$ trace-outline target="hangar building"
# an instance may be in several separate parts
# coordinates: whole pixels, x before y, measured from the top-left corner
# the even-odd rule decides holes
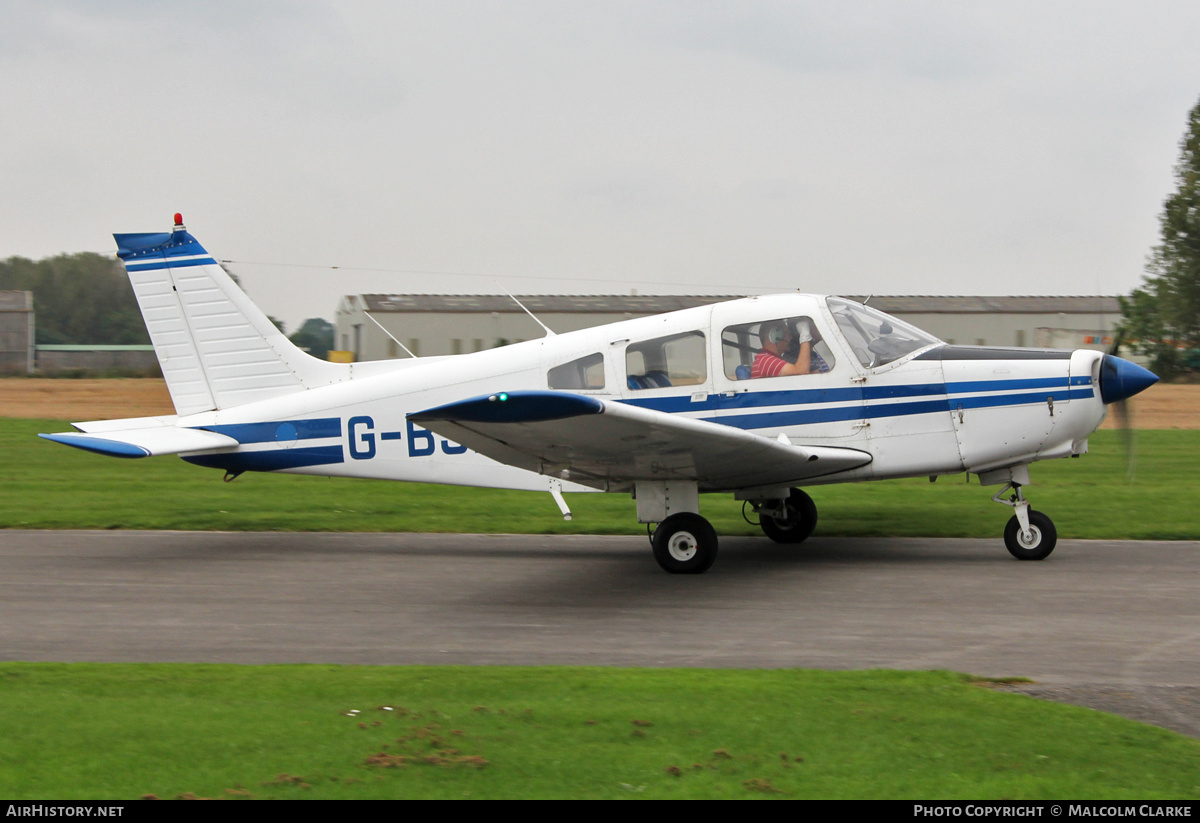
[[[21,374],[32,373],[34,369],[34,342],[35,326],[32,291],[0,291],[0,374]]]
[[[372,360],[406,357],[397,340],[417,356],[467,353],[541,337],[545,331],[508,295],[406,295],[364,294],[343,296],[335,315],[335,348],[347,353],[345,359]],[[873,296],[868,305],[891,314],[952,343],[968,345],[1024,346],[1059,348],[1106,348],[1121,314],[1118,298],[1109,296]],[[520,295],[516,298],[547,326],[558,333],[723,301],[741,296],[624,295]]]

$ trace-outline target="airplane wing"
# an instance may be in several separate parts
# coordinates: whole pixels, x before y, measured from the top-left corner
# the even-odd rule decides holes
[[[110,456],[129,458],[197,452],[236,447],[240,444],[234,438],[214,432],[177,426],[173,416],[76,423],[72,424],[83,433],[38,434],[42,438],[78,448]]]
[[[557,391],[524,391],[481,396],[407,415],[410,420],[500,462],[598,488],[616,490],[644,480],[697,480],[702,492],[764,486],[783,486],[869,464],[872,455],[856,449],[821,446],[797,446],[740,429],[593,397]]]

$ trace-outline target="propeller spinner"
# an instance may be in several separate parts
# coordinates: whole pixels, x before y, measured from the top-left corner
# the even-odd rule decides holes
[[[1159,377],[1148,370],[1131,362],[1107,353],[1103,358],[1100,371],[1100,391],[1102,399],[1105,404],[1117,403],[1137,394],[1159,381]]]

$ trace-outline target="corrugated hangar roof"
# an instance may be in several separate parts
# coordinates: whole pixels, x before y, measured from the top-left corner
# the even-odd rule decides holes
[[[631,313],[646,314],[667,312],[735,299],[741,296],[628,295],[516,295],[517,300],[535,313]],[[520,313],[521,309],[509,295],[405,295],[363,294],[362,298],[371,312],[483,312]]]
[[[869,305],[886,312],[922,313],[1120,313],[1119,298],[1111,296],[875,296],[870,299]],[[865,296],[857,296],[850,299],[862,300]]]
[[[869,305],[888,313],[1120,313],[1118,298],[1109,296],[879,296],[870,297]],[[516,295],[517,299],[534,313],[624,313],[645,314],[662,313],[736,299],[742,296],[648,295]],[[360,296],[369,312],[504,313],[522,312],[520,308],[508,295],[407,295],[365,294]],[[865,296],[846,296],[861,301]]]

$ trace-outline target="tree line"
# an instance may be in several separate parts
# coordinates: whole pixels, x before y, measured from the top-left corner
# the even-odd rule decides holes
[[[150,341],[127,276],[122,265],[116,259],[89,252],[60,255],[35,261],[19,256],[0,261],[0,290],[23,290],[33,292],[37,344],[146,344]]]
[[[1160,220],[1161,242],[1152,249],[1147,262],[1143,284],[1121,301],[1124,318],[1120,334],[1131,342],[1133,350],[1149,358],[1152,370],[1166,379],[1184,372],[1200,372],[1200,105],[1199,101],[1189,113],[1187,127],[1180,145],[1180,159],[1175,168],[1176,191],[1165,201]]]
[[[150,344],[150,339],[123,265],[115,258],[89,252],[64,254],[35,261],[21,257],[11,257],[0,262],[0,290],[31,291],[33,295],[36,344],[123,345]],[[322,318],[311,318],[289,339],[323,359],[333,344],[333,326]],[[283,323],[271,318],[277,327],[286,334]]]

